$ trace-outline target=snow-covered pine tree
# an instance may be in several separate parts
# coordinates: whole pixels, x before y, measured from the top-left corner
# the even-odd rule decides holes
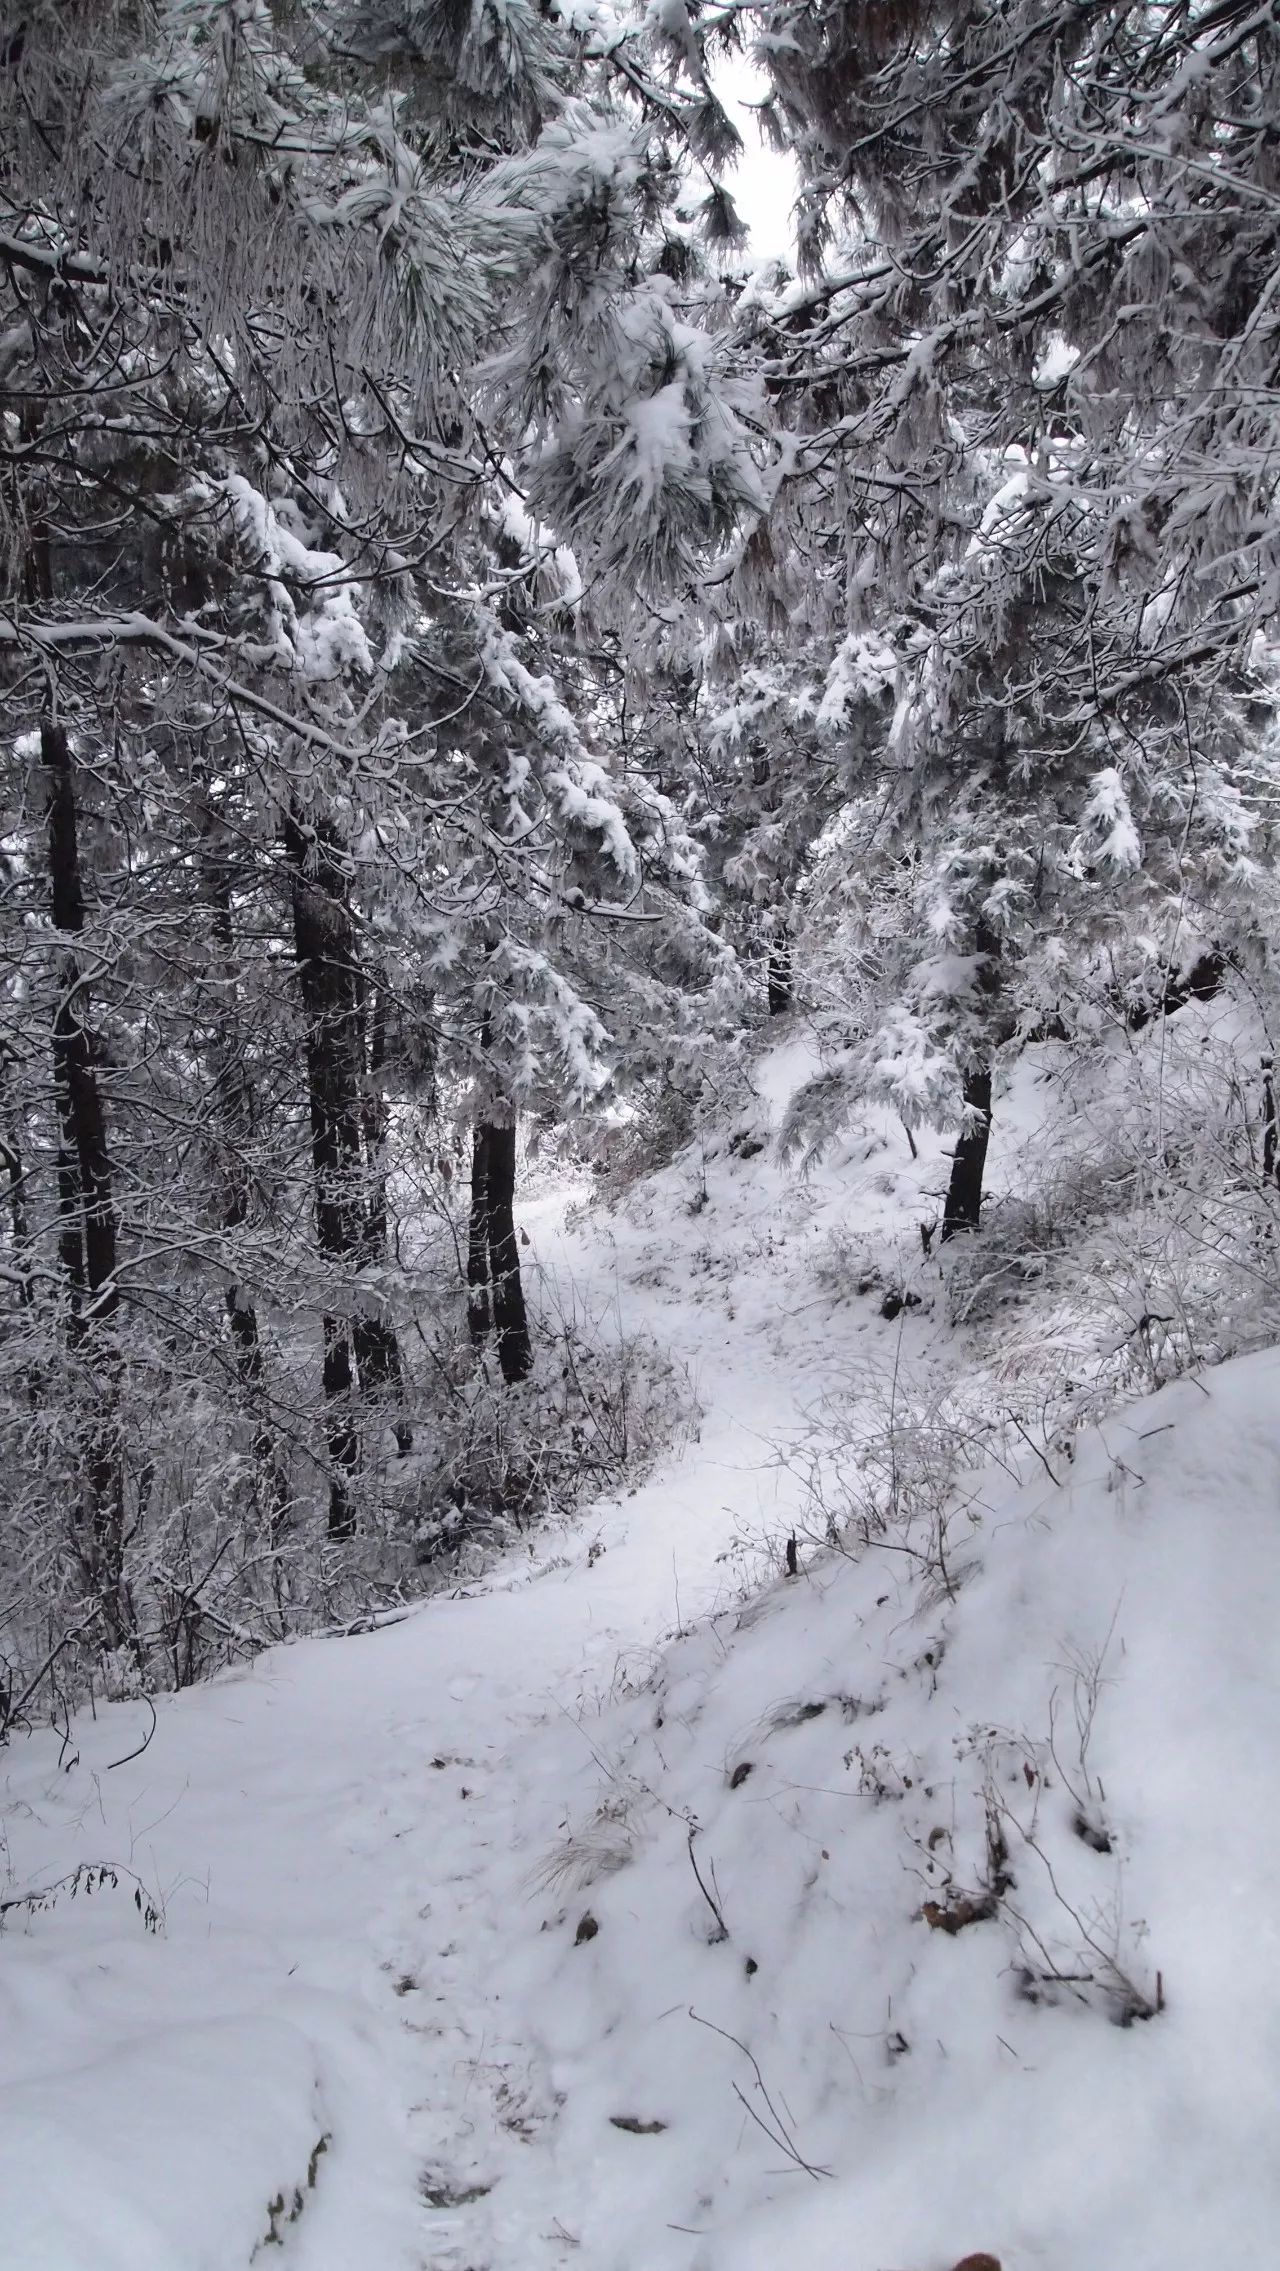
[[[426,708],[443,758],[466,766],[476,794],[465,836],[447,835],[442,860],[459,913],[433,942],[447,1063],[470,1053],[474,1068],[473,1324],[481,1338],[493,1315],[503,1376],[520,1377],[530,1360],[510,1204],[518,1111],[577,1108],[626,1080],[687,1023],[681,1000],[722,960],[700,927],[696,855],[676,816],[630,755],[606,774],[599,758],[628,617],[695,579],[701,557],[762,501],[739,401],[752,399],[718,362],[707,316],[708,285],[673,209],[679,181],[668,148],[700,134],[705,159],[729,124],[707,90],[678,113],[643,73],[628,36],[589,38],[568,56],[537,10],[477,8],[357,8],[358,40],[408,74],[412,100],[441,132],[436,74],[454,75],[462,96],[449,109],[449,144],[503,152],[502,181],[540,211],[541,255],[524,273],[509,335],[500,326],[482,376],[484,490],[472,539],[417,580],[416,652],[473,689],[469,705],[431,694]],[[565,99],[565,88],[587,85],[595,100]]]
[[[372,36],[373,13],[242,0],[175,0],[155,13],[35,5],[3,68],[7,590],[1,624],[15,821],[7,877],[23,944],[5,991],[13,1278],[25,1351],[6,1432],[38,1450],[13,1520],[36,1540],[49,1600],[64,1592],[56,1539],[100,1435],[94,1398],[58,1390],[49,1356],[68,1317],[94,1344],[83,1375],[123,1376],[106,1569],[88,1581],[86,1622],[108,1638],[137,1619],[121,1539],[141,1571],[153,1543],[157,1480],[142,1417],[187,1391],[228,1411],[220,1448],[177,1502],[181,1554],[164,1575],[174,1667],[203,1616],[201,1563],[224,1552],[212,1510],[254,1501],[276,1554],[286,1513],[307,1503],[317,1447],[335,1533],[351,1527],[361,1431],[357,1387],[375,1426],[401,1393],[384,1283],[388,1045],[436,995],[436,1025],[475,1058],[483,1025],[511,1098],[559,1061],[578,1084],[604,1030],[599,1008],[566,972],[580,961],[602,999],[618,988],[594,942],[666,882],[689,904],[687,848],[662,804],[632,784],[633,830],[524,628],[502,623],[489,525],[501,499],[554,500],[562,525],[516,566],[513,583],[533,583],[569,534],[597,588],[684,571],[755,491],[750,443],[660,259],[670,169],[640,117],[576,98],[591,56],[534,11],[501,11],[521,37],[489,39],[500,12],[428,12],[460,74],[448,103],[424,95],[442,51]],[[89,1116],[59,1190],[46,1065],[66,992],[36,750],[49,722],[64,733],[85,888],[74,1003],[97,1014],[77,1091]],[[325,1318],[325,1442],[284,1332],[263,1334],[263,1311]],[[108,1217],[117,1208],[110,1298],[82,1303],[68,1243]],[[287,1170],[302,1116],[310,1121],[317,1247],[307,1253]],[[84,1552],[102,1526],[89,1508],[70,1523]],[[95,1112],[110,1174],[85,1165]],[[455,964],[468,978],[444,1005],[438,972]],[[193,1169],[213,1155],[214,1205]]]
[[[1266,238],[1273,169],[1265,130],[1277,61],[1273,32],[1253,17],[1153,19],[1119,5],[1085,21],[1065,8],[792,6],[784,1],[709,19],[678,8],[662,18],[670,61],[746,36],[773,86],[766,116],[799,160],[802,281],[762,278],[742,299],[742,335],[778,417],[768,522],[738,567],[738,606],[753,618],[803,558],[812,642],[830,666],[845,639],[884,636],[898,655],[894,732],[822,860],[823,880],[870,929],[892,904],[902,922],[896,984],[881,961],[882,1015],[849,1062],[852,1083],[874,1076],[901,1104],[962,1126],[948,1226],[975,1221],[994,1056],[1034,1028],[1037,998],[1072,990],[1051,980],[1055,957],[1089,970],[1103,951],[1152,971],[1249,929],[1249,843],[1266,811],[1267,658],[1258,643],[1274,609],[1274,428]],[[819,1092],[827,1111],[851,1088],[832,1079]],[[858,994],[869,995],[864,934]]]
[[[1268,318],[1274,162],[1268,129],[1279,59],[1273,25],[1242,9],[1154,17],[1118,2],[1085,16],[1064,6],[929,5],[876,10],[780,3],[745,12],[801,173],[801,247],[811,281],[776,307],[779,390],[807,403],[805,458],[819,446],[839,460],[854,524],[900,578],[922,549],[962,559],[967,536],[956,488],[982,452],[980,512],[1022,459],[1033,471],[1052,458],[1055,492],[1070,487],[1083,509],[1076,565],[1090,603],[1090,637],[1069,682],[1080,705],[1117,710],[1144,676],[1201,670],[1223,652],[1239,656],[1272,607],[1275,561],[1270,502],[1276,414]],[[1053,545],[1054,506],[1026,519],[1022,549]]]

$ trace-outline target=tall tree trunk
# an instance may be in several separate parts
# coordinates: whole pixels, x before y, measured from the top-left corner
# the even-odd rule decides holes
[[[372,1269],[386,1263],[388,1252],[388,1225],[386,1139],[388,1116],[381,1084],[386,1054],[386,996],[376,974],[368,985],[353,956],[353,975],[362,1061],[361,1114],[365,1175],[363,1213],[362,1262]],[[413,1448],[413,1432],[404,1410],[404,1386],[398,1337],[386,1313],[362,1313],[357,1317],[355,1329],[358,1371],[365,1394],[393,1405],[393,1429],[399,1454],[405,1457]]]
[[[992,1119],[992,1059],[989,1053],[970,1066],[964,1077],[963,1096],[966,1118],[954,1152],[941,1233],[944,1243],[959,1234],[979,1230],[985,1171]],[[991,1023],[994,1027],[994,1007],[1000,986],[1000,941],[985,921],[978,919],[974,943],[979,962],[977,986],[980,995],[993,1006]]]
[[[18,1116],[11,1106],[8,1074],[12,1060],[8,1051],[0,1044],[0,1164],[6,1175],[10,1232],[21,1307],[30,1309],[35,1299],[35,1288],[31,1274],[32,1256],[26,1198],[26,1178],[20,1143]]]
[[[492,1321],[489,1288],[489,1208],[488,1189],[490,1128],[486,1122],[476,1121],[473,1134],[467,1273],[468,1285],[468,1326],[473,1343],[481,1343],[488,1337]]]
[[[363,1144],[364,1048],[358,968],[340,844],[332,826],[322,821],[312,832],[293,811],[286,821],[285,846],[289,866],[296,953],[306,1024],[306,1056],[318,1242],[323,1256],[353,1280],[370,1255]],[[401,1380],[398,1343],[390,1321],[361,1315],[350,1319],[329,1313],[323,1320],[324,1350],[323,1382],[329,1414],[330,1534],[349,1537],[355,1529],[354,1485],[360,1451],[353,1397],[355,1356],[362,1393],[371,1401]]]
[[[81,1404],[79,1445],[83,1491],[77,1523],[78,1548],[108,1647],[118,1648],[135,1642],[135,1620],[124,1574],[125,1468],[120,1406],[121,1360],[118,1338],[118,1228],[106,1120],[89,1019],[91,1008],[89,978],[74,945],[63,943],[58,960],[59,992],[52,1025],[52,1055],[60,1137],[58,1161],[59,1249],[68,1288],[68,1343],[77,1359]],[[73,768],[66,729],[50,722],[41,730],[41,751],[47,785],[48,862],[52,923],[65,943],[79,937],[87,927]]]
[[[249,1154],[253,1115],[249,1079],[244,1059],[244,1039],[236,1013],[237,983],[231,863],[211,826],[204,857],[205,883],[217,960],[220,1007],[213,1053],[214,1090],[219,1121],[222,1227],[232,1237],[248,1220],[251,1190]],[[258,1479],[257,1494],[273,1552],[278,1550],[289,1522],[290,1502],[288,1459],[270,1415],[257,1310],[247,1287],[235,1280],[226,1286],[225,1303],[236,1369],[245,1404],[253,1416],[253,1456]]]
[[[468,1319],[472,1342],[479,1344],[494,1330],[501,1376],[509,1386],[528,1377],[533,1361],[531,1336],[523,1290],[514,1215],[517,1128],[515,1110],[489,1105],[486,1116],[477,1120],[474,1126],[468,1254]]]
[[[356,1265],[360,1253],[359,1202],[360,1143],[359,1092],[355,1068],[355,1011],[352,994],[345,883],[331,831],[318,830],[313,843],[296,814],[290,812],[285,831],[297,960],[306,1026],[305,1043],[317,1237],[323,1258],[344,1270]],[[360,1450],[354,1405],[352,1334],[348,1320],[328,1312],[323,1317],[323,1385],[326,1402],[330,1485],[328,1528],[333,1537],[350,1537],[355,1531],[354,1487]]]
[[[945,1205],[941,1235],[944,1242],[960,1233],[979,1229],[985,1167],[990,1135],[992,1091],[992,1071],[989,1063],[971,1070],[965,1077],[963,1093],[967,1116],[966,1126],[957,1141]]]
[[[533,1367],[532,1345],[521,1277],[518,1243],[513,1214],[516,1162],[516,1117],[513,1109],[501,1122],[490,1122],[485,1129],[488,1157],[486,1185],[489,1266],[493,1322],[502,1377],[509,1386],[525,1379]]]

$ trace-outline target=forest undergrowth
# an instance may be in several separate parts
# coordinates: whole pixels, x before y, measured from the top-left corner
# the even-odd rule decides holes
[[[334,1538],[328,1523],[323,1471],[307,1441],[304,1398],[309,1352],[298,1319],[261,1320],[275,1371],[273,1421],[288,1411],[290,1363],[297,1371],[300,1425],[291,1442],[286,1422],[277,1435],[281,1502],[265,1525],[250,1420],[215,1405],[179,1373],[158,1394],[153,1374],[139,1379],[132,1423],[143,1461],[131,1488],[123,1575],[134,1615],[129,1644],[103,1659],[91,1605],[76,1596],[77,1573],[45,1511],[54,1451],[34,1417],[12,1429],[12,1450],[29,1479],[7,1508],[5,1597],[0,1604],[0,1740],[46,1719],[64,1720],[82,1701],[186,1687],[290,1637],[367,1629],[418,1599],[471,1582],[500,1555],[567,1521],[585,1502],[637,1483],[694,1417],[692,1389],[662,1348],[624,1326],[615,1302],[586,1307],[574,1288],[534,1276],[528,1301],[536,1356],[526,1379],[505,1383],[494,1350],[468,1332],[464,1288],[447,1280],[446,1258],[457,1250],[457,1228],[435,1215],[405,1226],[405,1244],[418,1254],[394,1301],[402,1352],[401,1394],[394,1417],[411,1432],[411,1447],[401,1452],[389,1418],[368,1445],[354,1495],[353,1535]],[[542,1203],[562,1208],[579,1184],[571,1165],[548,1182]]]

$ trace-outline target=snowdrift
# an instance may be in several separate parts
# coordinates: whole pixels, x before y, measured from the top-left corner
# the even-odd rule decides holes
[[[607,1772],[559,1857],[579,1886],[556,1926],[538,1997],[563,2111],[560,2158],[594,2161],[594,2199],[576,2229],[589,2264],[643,2271],[941,2271],[983,2249],[1010,2271],[1169,2271],[1269,2261],[1280,2211],[1280,2173],[1272,2143],[1280,2054],[1274,1842],[1265,1801],[1280,1732],[1280,1356],[1268,1351],[1169,1387],[1085,1435],[1053,1474],[1037,1467],[1020,1488],[976,1484],[953,1542],[949,1578],[874,1546],[854,1562],[834,1554],[672,1647],[650,1683],[591,1730]]]

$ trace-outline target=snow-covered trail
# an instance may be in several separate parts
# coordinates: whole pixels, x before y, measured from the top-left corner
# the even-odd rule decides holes
[[[687,1370],[702,1412],[636,1489],[542,1532],[471,1587],[362,1636],[298,1643],[157,1706],[119,1704],[0,1753],[0,1885],[62,1887],[38,1915],[11,1909],[0,1937],[0,2266],[11,2271],[507,2271],[947,2271],[980,2249],[1012,2271],[1179,2271],[1272,2260],[1280,2187],[1267,2127],[1279,2084],[1273,1832],[1263,1797],[1280,1732],[1277,1351],[1177,1382],[1017,1468],[969,1469],[943,1587],[890,1536],[856,1556],[807,1555],[803,1581],[744,1590],[793,1525],[813,1534],[806,1459],[820,1452],[831,1503],[843,1487],[832,1438],[809,1433],[816,1406],[879,1412],[886,1382],[981,1377],[981,1344],[948,1327],[927,1285],[918,1311],[882,1299],[917,1270],[942,1162],[873,1116],[810,1184],[774,1165],[765,1137],[805,1065],[798,1040],[763,1058],[760,1112],[607,1208],[575,1212],[550,1191],[521,1210],[543,1296],[597,1333],[643,1331]],[[1029,1082],[1017,1105],[1029,1131],[1043,1091]],[[1029,1299],[1019,1341],[1047,1322]]]
[[[294,1644],[202,1689],[160,1700],[154,1739],[131,1761],[150,1718],[145,1706],[115,1706],[77,1723],[71,1748],[40,1735],[5,1759],[0,1788],[11,1882],[46,1884],[83,1862],[134,1872],[7,1932],[0,1948],[0,2178],[8,2271],[236,2271],[271,2232],[301,2270],[513,2271],[572,2260],[574,2203],[592,2183],[591,2155],[556,2151],[557,2075],[501,1995],[513,1941],[530,1932],[539,1871],[560,1842],[573,1776],[592,1761],[591,1709],[669,1635],[732,1595],[734,1538],[786,1535],[801,1486],[775,1455],[801,1429],[808,1404],[848,1376],[855,1353],[789,1252],[815,1235],[815,1196],[761,1166],[735,1187],[729,1162],[715,1187],[713,1233],[674,1173],[645,1188],[635,1208],[567,1228],[563,1193],[524,1209],[532,1267],[590,1315],[645,1330],[687,1368],[703,1414],[699,1429],[633,1493],[588,1513],[459,1599],[441,1598],[365,1637]],[[140,1931],[134,1881],[166,1914],[162,1938]]]

